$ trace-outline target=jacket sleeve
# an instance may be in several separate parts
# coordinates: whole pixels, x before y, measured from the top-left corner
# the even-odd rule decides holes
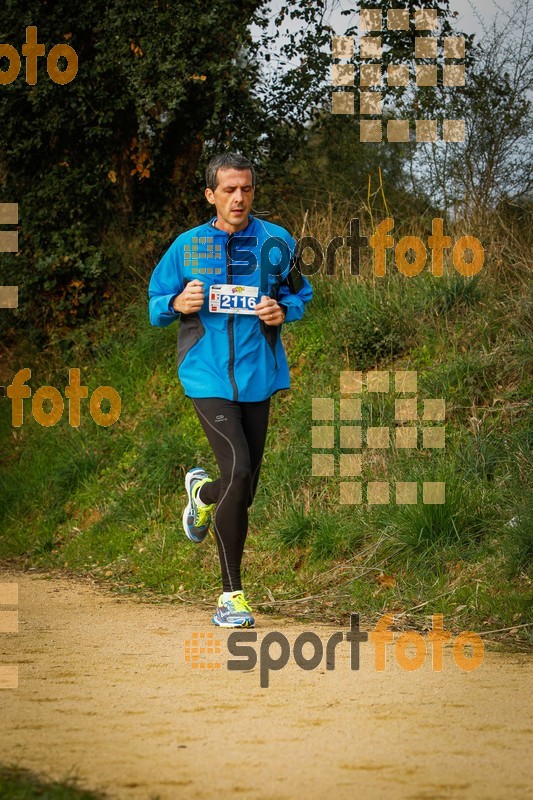
[[[277,303],[286,307],[285,323],[300,320],[303,316],[305,305],[313,298],[313,290],[311,284],[300,272],[300,263],[295,254],[296,242],[289,236],[290,262],[283,270],[281,274],[281,281],[277,295]],[[291,292],[291,286],[292,282],[288,276],[291,271],[301,285],[296,293]]]
[[[160,327],[166,327],[181,316],[179,312],[173,310],[171,304],[174,298],[183,291],[184,286],[183,277],[179,255],[178,240],[175,241],[163,256],[153,271],[148,287],[149,303],[149,315],[151,324]]]

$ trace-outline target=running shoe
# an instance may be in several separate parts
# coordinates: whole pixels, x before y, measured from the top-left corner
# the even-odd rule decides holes
[[[223,595],[220,595],[216,611],[212,619],[213,624],[220,627],[238,627],[249,628],[254,627],[255,621],[251,612],[252,610],[242,593],[233,596],[230,600],[223,602]]]
[[[202,485],[211,481],[206,472],[200,468],[194,468],[187,473],[185,480],[185,485],[189,500],[188,504],[183,513],[183,528],[188,538],[195,543],[199,543],[203,541],[208,533],[213,511],[216,504],[204,506],[200,506],[196,500],[197,494]]]

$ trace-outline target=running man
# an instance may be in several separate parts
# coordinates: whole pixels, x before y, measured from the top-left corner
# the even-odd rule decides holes
[[[290,386],[288,364],[280,336],[281,324],[299,320],[314,292],[297,267],[296,242],[284,228],[250,215],[257,178],[252,164],[243,155],[227,152],[215,156],[207,166],[205,196],[217,213],[210,221],[179,235],[154,269],[148,288],[150,323],[163,328],[179,318],[178,347],[178,375],[186,395],[190,398],[215,456],[221,476],[213,480],[199,466],[189,470],[184,481],[189,501],[183,513],[183,527],[188,538],[197,544],[203,541],[212,525],[220,559],[223,589],[212,622],[221,627],[254,627],[254,617],[242,589],[241,564],[248,527],[248,510],[255,496],[267,432],[271,395]]]

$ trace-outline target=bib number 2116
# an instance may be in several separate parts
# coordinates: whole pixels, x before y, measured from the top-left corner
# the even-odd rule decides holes
[[[244,286],[228,284],[211,285],[209,292],[209,307],[211,312],[216,313],[247,314],[254,314],[259,292],[257,287]]]

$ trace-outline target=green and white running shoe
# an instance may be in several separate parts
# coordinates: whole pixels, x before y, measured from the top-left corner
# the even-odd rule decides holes
[[[249,628],[254,627],[255,622],[251,609],[242,592],[240,592],[224,602],[223,595],[220,595],[215,613],[212,619],[213,624],[220,627],[238,627]]]
[[[194,468],[187,473],[185,480],[185,487],[188,495],[189,501],[183,513],[183,528],[188,538],[195,543],[199,543],[203,541],[208,533],[213,511],[216,504],[206,505],[199,505],[196,499],[199,490],[201,486],[208,482],[212,482],[205,471],[200,468]]]

